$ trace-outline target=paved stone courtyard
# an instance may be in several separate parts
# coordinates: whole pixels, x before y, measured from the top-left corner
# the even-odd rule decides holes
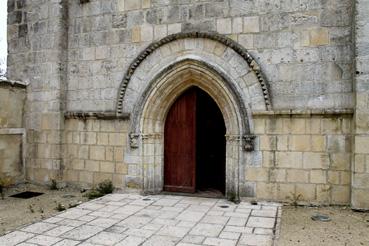
[[[120,246],[143,245],[165,246],[170,245],[186,246],[197,245],[217,245],[221,246],[244,245],[273,245],[275,236],[279,234],[279,229],[281,213],[281,205],[274,203],[260,203],[254,206],[244,201],[237,205],[223,199],[218,199],[182,196],[163,195],[147,196],[142,196],[134,194],[111,194],[70,209],[46,220],[25,226],[0,238],[0,245],[20,245],[24,246],[37,245],[71,246],[78,245],[90,246],[95,245],[115,245]]]

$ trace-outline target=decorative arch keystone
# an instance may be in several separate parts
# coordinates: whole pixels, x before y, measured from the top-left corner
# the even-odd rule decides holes
[[[263,95],[265,106],[267,110],[271,110],[272,105],[267,82],[264,75],[261,70],[259,65],[246,49],[239,44],[233,40],[223,35],[213,32],[183,32],[170,35],[158,41],[152,43],[137,56],[131,64],[127,70],[121,83],[118,93],[118,98],[116,108],[116,112],[117,116],[123,115],[123,103],[127,87],[135,71],[139,66],[145,59],[147,57],[159,48],[164,45],[177,40],[189,38],[202,38],[211,40],[216,41],[230,48],[243,58],[247,63],[253,72],[254,72],[259,84],[260,84]]]

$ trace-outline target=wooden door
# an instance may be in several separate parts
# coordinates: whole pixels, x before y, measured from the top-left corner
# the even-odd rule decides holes
[[[196,100],[197,94],[195,88],[191,88],[181,95],[173,105],[168,113],[165,124],[164,157],[164,191],[181,192],[195,193],[196,177]]]

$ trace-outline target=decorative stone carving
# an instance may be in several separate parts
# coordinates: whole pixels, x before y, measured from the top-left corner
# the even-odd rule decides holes
[[[125,74],[121,83],[120,88],[118,92],[118,96],[116,112],[119,117],[123,112],[123,102],[126,90],[131,78],[135,71],[144,60],[157,49],[164,45],[169,43],[173,41],[188,38],[203,38],[208,39],[219,42],[224,45],[232,49],[244,59],[250,67],[255,74],[261,86],[264,98],[265,105],[268,111],[271,109],[271,99],[269,93],[268,85],[264,75],[260,69],[260,67],[254,59],[245,48],[233,40],[223,35],[213,32],[182,32],[167,36],[160,40],[152,43],[145,49],[136,57],[128,68]]]
[[[93,111],[95,112],[89,111],[67,111],[69,112],[65,112],[64,117],[67,119],[101,119],[110,120],[117,119],[128,120],[130,116],[128,115],[130,114],[120,114],[118,117],[115,112],[103,111]]]
[[[225,136],[227,141],[240,141],[241,139],[240,135],[227,135]]]
[[[149,134],[141,134],[142,140],[145,141],[143,140],[154,139],[160,139],[164,136],[162,134],[156,133],[153,133]]]
[[[139,146],[139,138],[140,134],[134,133],[130,133],[129,135],[130,143],[130,147],[133,148],[138,148]]]
[[[244,135],[243,138],[243,150],[246,151],[251,152],[249,151],[254,151],[254,141],[256,136],[254,135]]]
[[[226,135],[226,140],[229,141],[242,141],[242,147],[244,151],[249,151],[247,152],[254,151],[254,141],[256,136],[254,135],[242,135],[244,136],[236,135]]]

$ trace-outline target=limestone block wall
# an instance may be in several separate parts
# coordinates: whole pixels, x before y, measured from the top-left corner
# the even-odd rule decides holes
[[[26,140],[23,117],[26,95],[25,84],[17,82],[4,80],[0,80],[0,177],[11,177],[13,182],[19,182],[24,180],[24,167],[25,163],[24,156],[26,146],[25,145],[25,140]]]
[[[129,121],[114,119],[65,119],[64,114],[69,111],[94,111],[115,112],[119,86],[129,65],[148,45],[171,34],[190,31],[213,32],[229,37],[247,49],[260,66],[269,87],[273,113],[257,113],[251,103],[248,111],[252,116],[252,126],[257,136],[255,153],[251,154],[255,161],[244,170],[243,187],[258,198],[278,200],[292,200],[298,198],[306,202],[340,204],[348,204],[350,199],[354,208],[362,209],[369,208],[369,195],[368,106],[368,72],[369,0],[301,0],[297,1],[261,0],[193,0],[185,1],[151,0],[91,0],[83,4],[76,0],[8,0],[8,78],[28,83],[25,107],[24,125],[11,126],[12,122],[19,122],[18,109],[8,108],[0,117],[0,160],[5,160],[3,149],[13,148],[15,153],[21,149],[27,168],[25,173],[27,179],[43,183],[55,179],[92,186],[104,178],[111,178],[118,187],[129,186],[125,175],[130,172],[134,177],[143,176],[139,167],[125,163],[124,157],[135,163],[134,156],[125,156]],[[125,107],[131,109],[136,102],[127,101]],[[13,96],[11,100],[20,100],[18,96]],[[355,111],[353,121],[350,109]]]
[[[304,113],[290,114],[286,113],[272,115],[254,114],[254,125],[258,143],[257,148],[262,154],[260,165],[247,167],[245,173],[246,182],[255,184],[255,193],[257,198],[284,201],[296,201],[300,203],[317,204],[350,204],[351,170],[351,129],[352,123],[351,114],[326,114],[306,112]]]
[[[297,201],[303,204],[332,204],[345,205],[350,204],[351,190],[351,159],[352,139],[351,135],[352,119],[352,111],[348,110],[337,113],[317,111],[312,111],[295,113],[261,112],[254,112],[253,116],[254,130],[256,137],[255,153],[260,153],[260,160],[254,161],[244,169],[245,173],[240,183],[254,188],[253,192],[241,194],[262,199],[289,202]],[[67,119],[65,125],[64,146],[64,161],[63,180],[79,186],[90,187],[106,179],[112,180],[115,186],[124,190],[132,188],[140,191],[141,187],[131,187],[129,177],[140,169],[139,165],[127,159],[127,151],[129,152],[129,142],[128,138],[129,120],[73,119]]]
[[[128,122],[123,120],[108,120],[88,119],[84,120],[78,119],[68,119],[65,124],[64,147],[64,161],[63,180],[70,183],[73,183],[79,186],[91,187],[106,179],[112,180],[115,187],[125,189],[125,176],[128,171],[128,165],[123,162],[124,153],[127,145],[127,134]]]
[[[0,79],[0,127],[1,129],[8,128],[22,128],[24,123],[23,118],[24,109],[25,105],[26,93],[26,88],[25,90],[26,85],[22,83],[5,80]]]
[[[23,179],[23,171],[22,148],[22,133],[15,134],[11,134],[2,132],[4,133],[0,133],[0,177],[11,177],[15,182],[19,181]],[[0,128],[0,132],[4,131]]]
[[[79,4],[79,1],[69,0],[68,61],[67,109],[71,111],[80,110],[113,110],[118,88],[129,65],[138,54],[153,41],[159,40],[170,34],[189,31],[216,32],[230,37],[249,50],[261,66],[269,82],[274,109],[299,108],[353,108],[352,85],[353,63],[352,28],[353,0],[305,0],[301,1],[237,0],[203,0],[179,1],[157,0],[93,0],[85,4]]]
[[[27,178],[34,181],[43,183],[60,177],[60,171],[63,166],[61,144],[64,115],[63,109],[65,95],[64,91],[67,49],[66,51],[68,37],[66,33],[67,9],[65,0],[50,1],[32,0],[8,0],[8,54],[7,75],[9,79],[22,81],[28,83],[25,111],[25,127],[27,131]]]
[[[356,95],[355,124],[355,135],[354,158],[353,172],[352,193],[352,206],[357,209],[369,209],[369,128],[369,0],[356,0],[356,31],[355,35],[356,41],[356,60],[355,58],[356,66],[355,87]]]

